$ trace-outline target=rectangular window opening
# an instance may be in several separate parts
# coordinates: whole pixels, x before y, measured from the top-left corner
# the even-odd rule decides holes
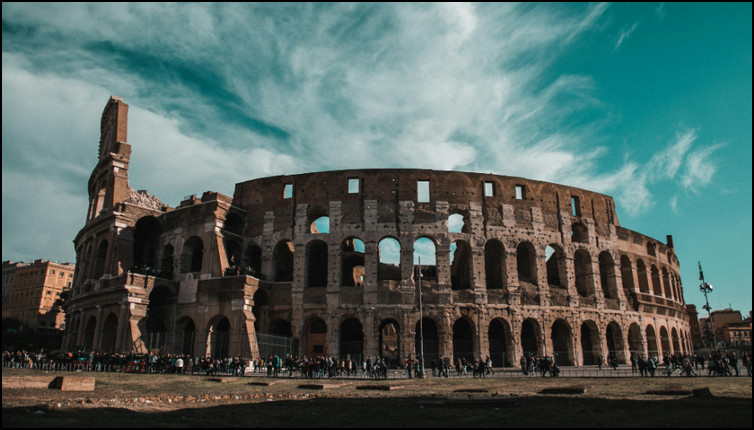
[[[359,185],[360,187],[360,182],[358,178],[349,178],[348,181],[348,193],[351,194],[357,194],[360,192]]]
[[[520,185],[516,185],[515,188],[515,197],[517,200],[521,200],[525,199],[525,191],[524,186]]]
[[[430,185],[429,181],[417,181],[417,202],[424,203],[430,201],[430,192],[429,185]]]
[[[493,197],[494,195],[494,184],[491,182],[485,182],[484,185],[484,193],[485,197]]]
[[[288,199],[292,198],[293,184],[285,184],[284,187],[283,197],[284,199]]]
[[[580,216],[580,212],[579,197],[577,196],[572,196],[571,198],[571,202],[572,216]]]

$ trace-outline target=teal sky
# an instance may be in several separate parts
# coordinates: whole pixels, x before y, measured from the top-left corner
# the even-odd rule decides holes
[[[614,196],[621,225],[662,241],[673,235],[687,302],[701,308],[704,298],[698,290],[697,260],[702,262],[706,279],[716,287],[709,299],[713,308],[733,307],[747,315],[751,308],[752,274],[751,4],[740,3],[398,4],[132,4],[2,3],[2,146],[3,260],[74,260],[73,239],[85,221],[87,180],[96,162],[100,115],[111,93],[130,104],[128,141],[134,148],[129,172],[133,188],[146,189],[173,207],[185,196],[211,190],[232,195],[235,183],[259,177],[346,168],[425,168],[497,173],[571,185]]]

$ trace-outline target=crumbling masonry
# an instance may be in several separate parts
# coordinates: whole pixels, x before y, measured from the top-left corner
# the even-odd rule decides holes
[[[691,352],[689,326],[672,238],[663,243],[620,226],[612,197],[562,185],[488,174],[423,170],[346,170],[257,179],[236,184],[233,198],[212,191],[185,200],[173,209],[147,193],[131,189],[127,178],[131,148],[126,142],[128,104],[112,96],[102,115],[99,161],[89,180],[90,203],[85,225],[74,240],[77,256],[72,295],[66,304],[67,325],[65,347],[106,352],[148,352],[251,357],[264,352],[256,340],[264,334],[290,338],[293,355],[384,356],[396,361],[419,355],[418,272],[414,264],[421,254],[424,354],[427,361],[440,356],[492,359],[496,366],[515,366],[524,354],[552,355],[560,365],[588,365],[612,355],[626,363],[632,353],[650,355]]]

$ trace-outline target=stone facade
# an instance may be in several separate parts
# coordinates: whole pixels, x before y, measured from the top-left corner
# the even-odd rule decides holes
[[[402,169],[348,170],[262,178],[236,184],[233,198],[210,192],[188,198],[175,209],[165,206],[142,190],[136,194],[129,188],[127,172],[130,147],[125,141],[127,105],[112,97],[104,113],[100,160],[90,179],[90,207],[86,224],[75,240],[77,267],[72,300],[67,304],[70,331],[66,346],[105,351],[159,351],[220,355],[257,355],[260,351],[257,342],[265,334],[291,338],[294,355],[386,356],[396,361],[419,355],[419,340],[423,337],[425,360],[443,356],[474,358],[491,357],[495,365],[515,366],[524,354],[552,355],[562,365],[589,365],[612,354],[625,363],[632,353],[659,355],[690,352],[689,324],[671,236],[664,243],[620,226],[612,197],[558,184],[488,174]],[[419,310],[419,269],[421,273],[422,319]],[[414,270],[419,256],[422,268]]]

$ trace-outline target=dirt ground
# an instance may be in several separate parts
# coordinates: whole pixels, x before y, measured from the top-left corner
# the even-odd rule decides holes
[[[93,392],[65,392],[53,389],[13,389],[2,387],[2,427],[360,427],[748,427],[752,424],[752,381],[750,377],[711,378],[707,377],[605,378],[463,378],[379,381],[350,379],[226,378],[195,376],[88,373],[79,375],[96,377],[96,386]],[[72,375],[4,368],[2,376],[39,376]],[[708,388],[713,397],[694,397],[691,390]]]

